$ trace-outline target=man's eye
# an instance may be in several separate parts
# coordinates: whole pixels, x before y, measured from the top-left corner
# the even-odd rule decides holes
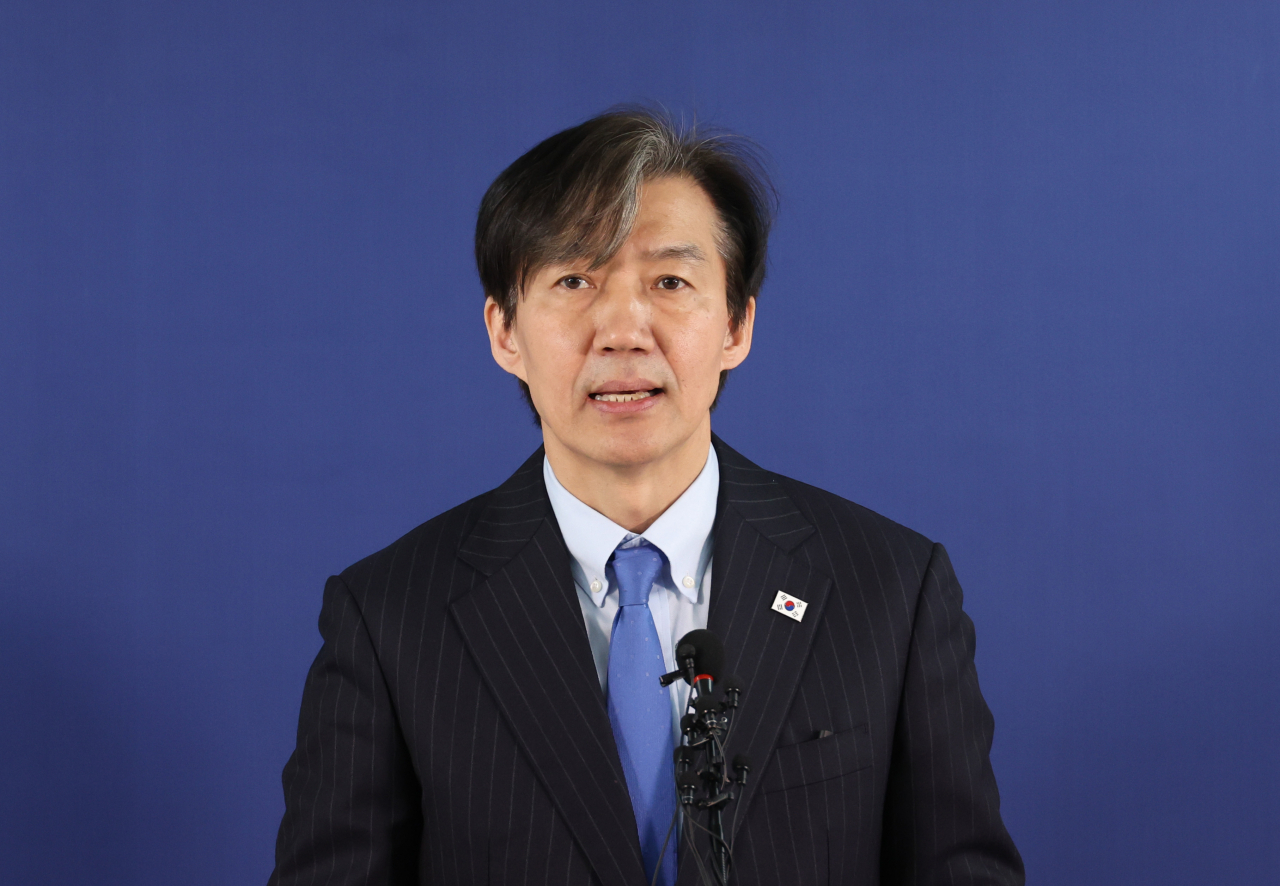
[[[588,285],[586,280],[579,276],[575,276],[571,275],[561,279],[558,283],[568,289],[575,290],[584,288]]]
[[[658,288],[670,291],[676,290],[685,285],[685,281],[677,277],[671,276],[663,276],[657,282]]]

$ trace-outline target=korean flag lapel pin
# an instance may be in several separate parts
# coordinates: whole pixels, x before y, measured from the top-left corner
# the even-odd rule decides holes
[[[802,621],[807,604],[806,602],[778,590],[771,608],[778,612],[798,622]]]

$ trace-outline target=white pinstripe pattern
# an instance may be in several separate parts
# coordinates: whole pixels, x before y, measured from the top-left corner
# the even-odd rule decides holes
[[[281,825],[273,884],[633,884],[643,882],[631,811],[568,568],[568,557],[541,484],[541,453],[536,453],[505,485],[431,521],[327,583],[320,623],[324,644],[307,678],[296,751],[285,768],[286,815]],[[988,757],[993,726],[973,669],[973,627],[961,609],[961,593],[943,548],[837,496],[761,470],[716,440],[721,470],[710,627],[725,639],[731,666],[748,685],[728,751],[750,753],[758,767],[733,816],[737,884],[1021,884],[1021,862],[1003,826]],[[810,603],[803,623],[777,617],[767,605],[779,589]],[[682,846],[679,886],[698,882],[689,849]]]

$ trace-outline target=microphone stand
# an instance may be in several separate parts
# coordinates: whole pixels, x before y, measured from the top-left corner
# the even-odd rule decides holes
[[[662,677],[663,686],[683,677],[691,686],[688,711],[681,720],[682,744],[675,749],[675,773],[678,796],[688,821],[707,831],[711,839],[712,871],[719,886],[727,886],[732,865],[732,855],[724,830],[724,811],[734,797],[733,785],[745,785],[750,763],[741,755],[732,762],[737,778],[730,779],[726,770],[725,743],[741,694],[741,686],[732,678],[721,681],[724,697],[722,701],[713,696],[714,682],[711,676],[697,673],[695,649],[682,644],[677,650],[677,659],[680,669]],[[695,816],[701,810],[708,811],[705,828],[697,823]]]
[[[728,729],[729,711],[720,712],[711,707],[700,720],[707,735],[706,764],[703,774],[707,795],[698,805],[708,810],[708,827],[717,877],[722,886],[728,882],[730,860],[723,827],[723,812],[725,807],[734,797],[732,791],[726,790],[729,781],[725,778],[725,766],[723,742]],[[700,693],[694,708],[705,699],[711,701],[708,688],[705,695]]]

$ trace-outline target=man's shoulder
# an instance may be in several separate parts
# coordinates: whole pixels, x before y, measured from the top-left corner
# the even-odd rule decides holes
[[[938,547],[928,537],[869,508],[833,492],[784,475],[769,472],[774,481],[813,529],[797,549],[797,553],[815,568],[835,579],[837,588],[855,587],[864,595],[877,588],[879,593],[894,596],[904,594],[908,608],[922,582],[938,555]]]
[[[342,577],[358,598],[378,588],[440,587],[445,584],[450,595],[475,579],[475,563],[484,571],[486,555],[509,553],[520,546],[522,536],[541,519],[546,509],[546,500],[541,471],[543,449],[539,448],[503,483],[422,523],[392,543],[355,563],[342,572]],[[522,531],[505,533],[508,538],[494,539],[512,525],[523,527]]]
[[[934,542],[922,534],[874,510],[831,491],[784,475],[775,474],[776,480],[815,525],[825,525],[847,532],[874,533],[897,538],[910,545],[931,548]]]
[[[459,548],[470,535],[495,494],[496,490],[490,490],[439,514],[415,527],[390,544],[352,564],[340,573],[343,580],[360,596],[360,590],[375,584],[377,578],[402,573],[409,581],[416,575],[423,576],[433,574],[444,561],[452,566]]]
[[[721,443],[722,482],[726,485],[727,499],[744,498],[764,501],[775,494],[762,491],[770,487],[785,495],[805,519],[822,535],[838,534],[855,536],[869,543],[880,542],[926,554],[933,549],[933,541],[922,534],[840,494],[756,465]]]

